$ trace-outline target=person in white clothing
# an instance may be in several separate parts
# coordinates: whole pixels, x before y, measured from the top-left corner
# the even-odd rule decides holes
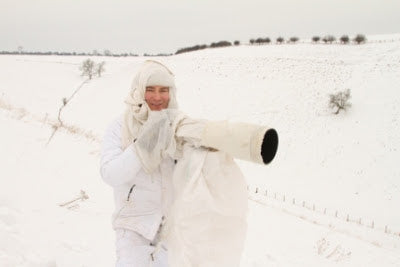
[[[273,128],[245,123],[235,123],[224,121],[212,121],[193,119],[179,111],[176,99],[176,89],[173,74],[167,67],[157,61],[145,61],[133,80],[132,87],[125,101],[127,108],[124,114],[110,124],[104,137],[101,155],[101,176],[106,183],[112,186],[114,191],[115,209],[113,216],[113,228],[116,232],[117,267],[167,267],[180,267],[211,266],[226,267],[239,266],[246,234],[247,195],[245,178],[232,158],[237,158],[263,164],[269,164],[275,156],[278,144],[278,134]]]
[[[173,158],[164,157],[155,170],[150,173],[144,169],[134,147],[134,143],[150,113],[168,108],[177,108],[175,81],[173,74],[167,67],[157,61],[145,61],[133,80],[131,91],[125,101],[127,108],[124,114],[110,124],[104,136],[102,147],[100,169],[102,179],[114,189],[115,210],[112,223],[116,234],[116,253],[117,259],[116,266],[130,266],[139,267],[156,266],[160,267],[168,265],[166,244],[159,244],[159,234],[163,224],[164,218],[172,200],[172,176],[175,163]]]

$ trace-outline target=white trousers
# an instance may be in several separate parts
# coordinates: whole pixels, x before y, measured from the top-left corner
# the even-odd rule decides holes
[[[150,243],[152,242],[139,234],[133,231],[122,229],[116,229],[116,257],[117,255],[116,267],[167,267],[168,265],[167,252],[166,248],[162,245],[156,251],[156,247]]]

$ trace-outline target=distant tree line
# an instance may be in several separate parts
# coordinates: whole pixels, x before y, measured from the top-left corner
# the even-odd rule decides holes
[[[323,37],[317,36],[313,36],[311,40],[312,40],[313,43],[317,43],[321,41],[325,43],[330,43],[330,44],[336,41],[336,37],[332,35],[327,35]],[[289,38],[285,40],[282,36],[278,36],[275,40],[277,44],[288,43],[295,43],[299,41],[299,38],[295,36]],[[267,44],[271,43],[271,39],[268,37],[262,37],[264,38],[250,39],[249,42],[251,45],[262,44]],[[359,44],[365,43],[367,40],[364,34],[357,34],[352,40],[354,43]],[[348,44],[351,40],[348,35],[344,35],[339,38],[340,43],[344,44]]]
[[[174,54],[168,53],[170,54],[166,53],[152,54],[145,53],[143,56],[146,57],[161,57],[170,56]]]
[[[74,52],[56,52],[52,51],[42,52],[36,51],[32,52],[28,51],[21,51],[19,48],[19,51],[0,51],[0,54],[7,55],[47,55],[68,56],[102,56],[119,57],[138,56],[137,54],[129,53],[112,53],[108,50],[105,50],[104,53],[100,53],[96,51],[96,50],[91,53],[79,52],[80,53]]]
[[[182,48],[177,50],[175,54],[185,53],[188,52],[195,51],[199,50],[206,49],[208,46],[204,44],[205,45],[197,45],[190,47]]]
[[[349,41],[353,41],[353,43],[360,44],[366,43],[367,39],[364,34],[357,34],[353,39],[349,39],[351,38],[347,35],[343,35],[339,38],[339,42],[343,44],[347,44],[351,42]],[[313,43],[317,43],[321,41],[325,43],[325,44],[329,43],[330,44],[334,42],[336,42],[336,37],[332,35],[327,35],[321,38],[320,36],[314,36],[312,37],[312,41]]]
[[[218,41],[220,42],[212,43],[209,45],[204,44],[187,47],[179,49],[174,54],[179,54],[189,52],[201,50],[209,48],[223,47],[232,46],[232,43],[228,41]],[[362,34],[359,34],[352,39],[352,40],[346,35],[341,36],[339,40],[341,44],[347,44],[351,41],[357,44],[361,44],[367,41],[366,37]],[[323,37],[317,36],[313,36],[311,40],[313,44],[321,41],[327,44],[328,43],[330,44],[336,42],[336,37],[332,35],[327,35]],[[287,39],[281,36],[280,36],[275,39],[275,44],[291,43],[293,44],[298,42],[300,40],[297,36],[293,36]],[[273,42],[269,37],[261,37],[254,39],[250,39],[249,42],[252,45],[260,45],[269,44]],[[233,44],[236,45],[240,45],[240,41],[235,40]]]
[[[209,45],[204,44],[200,45],[190,46],[192,47],[187,47],[179,49],[175,52],[175,54],[179,54],[189,52],[196,51],[208,48],[212,48],[227,47],[234,45],[236,46],[240,45],[240,41],[236,40],[233,43],[228,41],[224,41],[214,42]]]
[[[260,38],[254,39],[250,39],[250,44],[267,44],[271,42],[270,38],[266,37],[267,38]]]
[[[23,51],[22,47],[18,47],[18,51],[0,51],[0,54],[9,55],[49,55],[72,56],[99,56],[122,57],[134,56],[135,57],[140,55],[129,53],[113,53],[109,50],[105,50],[101,53],[94,49],[92,53],[87,53],[83,52],[79,53],[73,52],[31,52]],[[179,54],[189,52],[210,48],[226,47],[234,45],[236,46],[240,45],[240,41],[236,40],[232,43],[228,41],[224,41],[214,42],[209,45],[205,44],[182,48],[177,50],[175,54]],[[366,43],[367,39],[364,34],[358,34],[352,39],[347,35],[342,35],[338,41],[343,44],[347,44],[353,41],[353,43],[360,44]],[[326,44],[331,44],[336,42],[336,37],[332,35],[327,35],[323,37],[317,36],[313,36],[311,39],[312,43],[318,43],[321,41]],[[293,36],[287,39],[281,36],[280,36],[275,39],[275,44],[292,43],[296,43],[299,41],[299,37]],[[250,39],[249,42],[252,45],[258,45],[269,44],[273,41],[268,37],[260,37],[256,39]],[[159,53],[160,54],[149,54],[145,53],[143,56],[147,57],[160,56],[170,56],[174,54]]]
[[[138,54],[128,53],[123,53],[115,54],[117,53],[112,53],[108,50],[107,49],[104,53],[100,53],[96,51],[95,51],[91,53],[80,52],[82,53],[70,52],[37,52],[15,51],[0,51],[0,56],[1,54],[6,55],[47,55],[68,56],[96,56],[117,57],[135,57],[139,56]],[[151,54],[145,53],[142,55],[146,57],[159,56],[170,56],[174,54],[161,53],[157,54]]]
[[[95,56],[116,57],[136,57],[140,56],[138,54],[128,53],[112,53],[108,50],[106,50],[102,53],[101,53],[96,50],[95,50],[91,53],[87,53],[83,52],[79,53],[73,52],[29,52],[18,50],[20,51],[0,51],[0,56],[1,54],[6,55],[47,55],[68,56]],[[153,57],[170,56],[174,54],[168,53],[164,53],[152,54],[144,53],[143,56],[148,57]]]

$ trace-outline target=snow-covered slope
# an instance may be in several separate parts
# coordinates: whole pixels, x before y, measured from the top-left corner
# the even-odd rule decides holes
[[[219,120],[243,121],[269,125],[276,128],[280,135],[280,147],[275,161],[269,167],[238,161],[248,181],[250,194],[249,234],[242,266],[398,266],[400,262],[400,170],[395,162],[400,155],[400,35],[369,38],[372,42],[362,45],[291,44],[259,46],[244,46],[206,50],[158,59],[167,64],[176,74],[179,102],[182,110],[194,117]],[[99,142],[106,125],[124,110],[123,101],[137,67],[147,58],[92,58],[95,62],[106,61],[106,71],[102,77],[86,82],[80,75],[79,66],[85,57],[30,56],[0,56],[0,135],[2,171],[0,178],[0,266],[111,266],[114,260],[113,235],[109,218],[113,207],[111,191],[100,179],[98,171]],[[348,89],[352,90],[351,107],[347,112],[334,116],[328,106],[329,94]],[[80,85],[83,85],[63,110],[61,116],[69,128],[59,130],[47,145],[53,130],[50,125],[57,117],[63,98],[69,98]],[[64,206],[59,206],[80,196],[82,189],[89,196],[88,200],[80,200]]]

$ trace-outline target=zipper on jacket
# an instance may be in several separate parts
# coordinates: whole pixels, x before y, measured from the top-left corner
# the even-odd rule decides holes
[[[130,189],[127,197],[127,201],[131,200],[130,199],[130,196],[133,190],[133,189],[136,185],[134,183],[133,185]]]

